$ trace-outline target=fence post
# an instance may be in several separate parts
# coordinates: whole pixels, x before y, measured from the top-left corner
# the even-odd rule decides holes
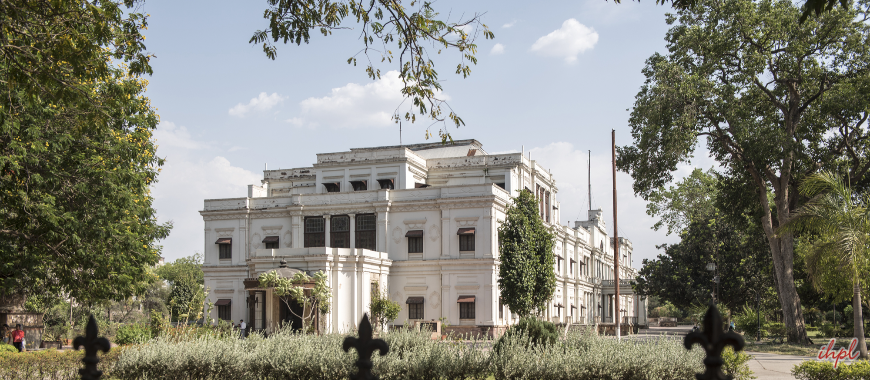
[[[105,337],[98,337],[98,326],[92,313],[86,326],[86,336],[79,336],[74,339],[73,344],[74,349],[79,350],[83,345],[85,349],[85,355],[82,361],[85,365],[79,372],[82,380],[99,380],[102,375],[102,371],[97,370],[97,365],[99,361],[97,354],[97,350],[102,350],[104,353],[110,350],[110,343]]]
[[[722,317],[715,304],[711,301],[710,305],[705,315],[703,322],[703,330],[690,332],[684,339],[684,345],[687,350],[690,350],[694,344],[699,344],[705,350],[706,354],[704,361],[706,371],[701,374],[696,374],[697,380],[731,380],[731,376],[724,373],[721,368],[723,364],[723,360],[721,354],[725,346],[731,345],[735,352],[741,351],[745,345],[744,339],[741,335],[731,331],[723,332]]]
[[[360,323],[358,331],[360,338],[350,337],[346,337],[343,343],[343,351],[348,352],[350,348],[356,348],[358,355],[358,360],[354,363],[358,368],[358,373],[349,375],[351,380],[376,380],[379,378],[372,374],[371,370],[373,366],[371,359],[374,350],[379,350],[381,356],[387,355],[389,349],[388,345],[383,339],[372,339],[373,330],[368,318],[368,314],[366,313]]]

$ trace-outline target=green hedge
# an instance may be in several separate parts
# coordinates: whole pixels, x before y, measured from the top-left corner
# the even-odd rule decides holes
[[[71,350],[61,351],[52,349],[19,353],[0,352],[0,379],[33,380],[80,380],[78,371],[83,365],[81,361],[84,355],[84,351],[75,351]],[[109,353],[99,356],[101,360],[97,367],[104,372],[103,379],[112,379],[114,365],[121,353],[121,349],[113,349]]]
[[[807,361],[795,366],[792,370],[792,375],[799,380],[865,380],[870,379],[870,362],[863,360],[847,364],[841,361],[835,370],[832,361]]]

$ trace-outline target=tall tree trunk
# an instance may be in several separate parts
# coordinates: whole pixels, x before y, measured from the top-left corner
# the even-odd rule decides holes
[[[764,212],[761,223],[769,243],[774,266],[775,283],[777,288],[782,310],[783,322],[787,329],[787,339],[789,343],[808,344],[808,339],[799,297],[794,280],[793,268],[794,256],[794,245],[793,236],[788,233],[777,234],[773,222],[771,209],[766,194],[766,188],[759,194]],[[776,198],[778,224],[781,225],[788,220],[789,212],[788,194],[780,194]]]
[[[860,351],[860,358],[864,359],[868,359],[868,351],[864,334],[862,309],[861,298],[861,288],[858,280],[856,279],[854,286],[853,307],[854,335],[858,340],[858,347]]]

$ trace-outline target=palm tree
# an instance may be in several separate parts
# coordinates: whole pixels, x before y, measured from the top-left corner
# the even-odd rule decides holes
[[[783,232],[794,232],[803,231],[811,234],[810,245],[806,251],[806,265],[809,276],[816,288],[822,291],[823,278],[826,274],[838,276],[848,274],[853,286],[854,333],[858,340],[861,358],[868,359],[867,345],[864,338],[860,279],[867,269],[870,252],[870,198],[867,193],[857,193],[838,175],[828,172],[820,172],[809,177],[799,185],[799,193],[811,199],[793,214],[789,221],[779,229]]]

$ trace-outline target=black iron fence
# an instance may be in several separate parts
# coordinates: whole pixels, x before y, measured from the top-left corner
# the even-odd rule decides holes
[[[723,361],[721,355],[724,348],[730,345],[736,351],[743,350],[745,343],[743,337],[732,331],[723,331],[721,315],[715,304],[711,303],[705,315],[703,322],[703,330],[690,332],[684,339],[684,345],[687,350],[691,350],[694,345],[698,344],[705,350],[706,356],[703,362],[706,368],[704,373],[696,374],[697,380],[730,380],[731,378],[722,371]],[[354,365],[358,368],[356,373],[349,374],[349,380],[378,380],[377,376],[371,372],[373,367],[372,356],[376,350],[383,356],[389,352],[389,345],[381,339],[373,339],[373,330],[367,314],[364,314],[358,329],[359,337],[347,336],[343,342],[343,349],[346,353],[352,348],[356,349],[358,358]],[[82,380],[99,380],[103,373],[96,368],[99,361],[97,351],[109,352],[110,348],[110,343],[106,338],[98,337],[98,326],[92,314],[86,327],[86,336],[75,338],[73,345],[76,350],[85,348],[85,356],[82,360],[85,367],[79,370]]]

